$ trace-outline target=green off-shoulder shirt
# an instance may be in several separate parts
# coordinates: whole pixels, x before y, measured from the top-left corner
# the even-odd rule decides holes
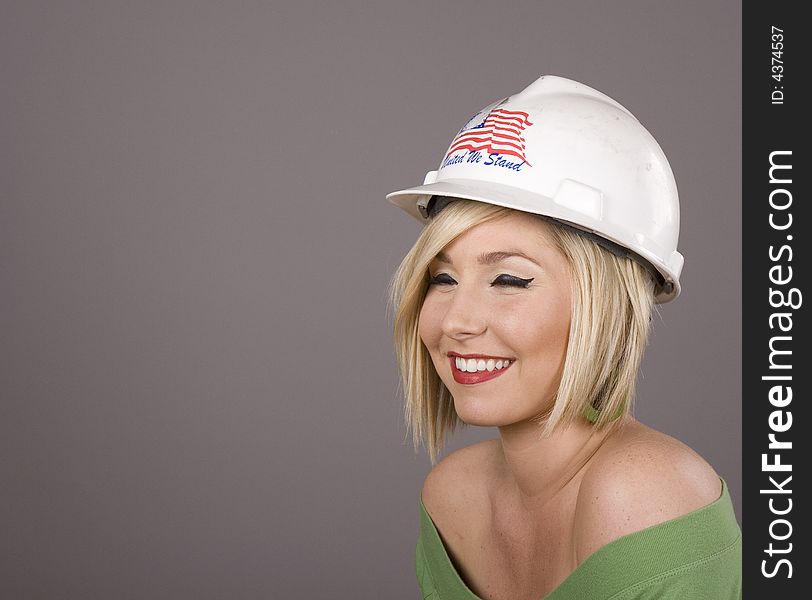
[[[736,600],[742,599],[741,568],[741,531],[737,522],[726,484],[723,479],[721,497],[709,505],[685,515],[619,538],[605,545],[588,557],[554,590],[541,600]],[[424,600],[482,600],[469,589],[453,565],[434,524],[427,512],[420,496],[421,529],[415,553],[416,574]]]

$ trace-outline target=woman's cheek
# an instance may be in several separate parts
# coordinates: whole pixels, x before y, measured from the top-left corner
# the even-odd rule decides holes
[[[437,343],[441,332],[441,318],[439,314],[439,310],[429,298],[424,303],[418,317],[418,333],[425,346],[430,349]]]

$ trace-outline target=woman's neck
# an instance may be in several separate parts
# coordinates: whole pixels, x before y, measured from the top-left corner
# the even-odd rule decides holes
[[[529,421],[524,421],[513,425],[499,427],[503,460],[503,475],[510,490],[504,490],[515,494],[528,511],[540,510],[560,492],[577,479],[610,432],[606,431],[594,432],[592,425],[585,421],[556,432],[548,438],[539,438],[540,425]]]

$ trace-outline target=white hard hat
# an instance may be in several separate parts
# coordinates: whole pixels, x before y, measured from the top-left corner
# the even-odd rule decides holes
[[[605,94],[572,80],[546,74],[519,93],[489,105],[470,118],[454,138],[436,171],[429,171],[422,185],[387,194],[386,199],[425,224],[435,197],[470,199],[550,217],[580,230],[614,252],[635,258],[656,274],[655,303],[666,303],[680,295],[679,279],[684,258],[677,250],[679,231],[679,205],[677,187],[670,165],[657,142],[629,111]]]

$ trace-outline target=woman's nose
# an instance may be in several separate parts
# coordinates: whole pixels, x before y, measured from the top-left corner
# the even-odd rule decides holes
[[[487,329],[487,307],[482,299],[472,290],[458,284],[446,306],[446,311],[443,317],[442,324],[443,333],[450,338],[457,339],[479,335]]]

